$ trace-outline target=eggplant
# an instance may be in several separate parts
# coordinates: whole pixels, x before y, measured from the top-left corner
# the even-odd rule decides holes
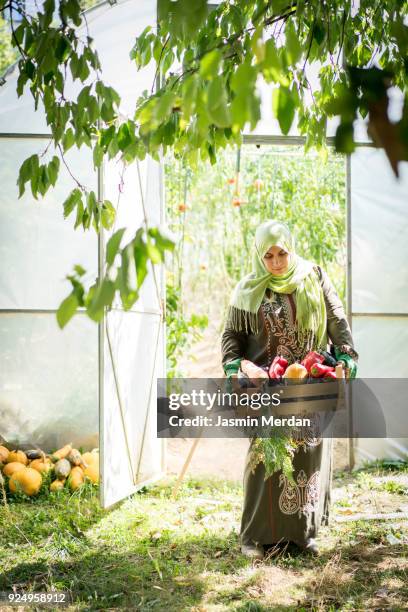
[[[46,455],[45,454],[41,449],[30,449],[32,450],[28,450],[24,451],[27,457],[30,461],[35,459],[42,458]]]
[[[322,350],[317,351],[324,357],[324,361],[323,364],[326,365],[333,367],[337,366],[337,360],[333,357],[331,353],[327,353],[329,352]]]

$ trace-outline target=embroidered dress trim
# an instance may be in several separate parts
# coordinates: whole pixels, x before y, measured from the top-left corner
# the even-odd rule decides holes
[[[279,508],[283,514],[292,515],[297,513],[299,518],[304,514],[314,511],[319,499],[320,479],[320,470],[315,471],[308,480],[305,470],[301,469],[297,475],[295,484],[291,483],[285,475],[281,474],[279,480],[279,486],[283,486],[283,490],[280,495],[279,500]]]

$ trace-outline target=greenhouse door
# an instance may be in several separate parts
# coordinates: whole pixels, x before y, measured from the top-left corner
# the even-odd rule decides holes
[[[163,311],[164,297],[164,274],[157,265],[154,271],[150,268],[139,298],[130,310],[125,311],[119,298],[99,327],[99,423],[101,458],[101,505],[106,508],[126,497],[144,485],[160,478],[164,470],[164,440],[158,440],[156,432],[156,377],[165,377],[165,341]],[[105,78],[121,95],[124,116],[133,116],[135,102],[144,90],[150,90],[155,81],[156,69],[154,62],[138,71],[129,54],[136,37],[148,26],[155,26],[157,14],[157,0],[145,0],[141,2],[106,3],[99,17],[96,12],[91,24],[96,46],[100,52]],[[100,174],[100,195],[118,205],[114,231],[126,227],[123,244],[132,238],[140,227],[155,226],[163,222],[162,173],[161,164],[147,158],[143,162],[130,164],[122,174],[121,166],[113,161],[106,164]],[[99,274],[102,272],[105,245],[110,235],[106,235],[99,243]]]
[[[156,265],[154,269],[150,267],[139,298],[130,310],[125,311],[119,299],[100,326],[99,334],[100,376],[100,402],[101,488],[101,504],[105,508],[128,496],[143,486],[164,476],[164,464],[165,440],[157,438],[156,402],[158,377],[165,377],[165,335],[163,309],[164,299],[164,269]],[[161,164],[147,158],[143,163],[130,165],[127,171],[117,215],[116,228],[126,227],[130,238],[138,228],[146,223],[154,227],[163,221],[162,174]],[[113,164],[105,169],[104,185],[109,198],[109,191],[117,188],[117,165]],[[105,246],[101,244],[101,262]]]
[[[400,167],[400,178],[396,180],[384,151],[361,145],[351,156],[349,163],[349,303],[354,341],[359,353],[359,377],[374,378],[408,378],[408,363],[406,356],[408,341],[408,274],[405,264],[408,258],[408,200],[408,166]],[[367,460],[386,458],[406,458],[408,453],[408,439],[365,439],[354,439],[354,453],[356,466]],[[358,410],[358,406],[353,406],[353,410]]]

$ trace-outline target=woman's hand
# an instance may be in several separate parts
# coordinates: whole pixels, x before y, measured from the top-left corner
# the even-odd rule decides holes
[[[345,377],[352,379],[356,377],[357,369],[357,364],[349,355],[345,354],[339,354],[337,364],[342,366],[345,371]]]
[[[249,360],[243,359],[240,365],[241,370],[250,380],[252,384],[259,388],[264,384],[266,380],[269,380],[269,376],[267,372]]]

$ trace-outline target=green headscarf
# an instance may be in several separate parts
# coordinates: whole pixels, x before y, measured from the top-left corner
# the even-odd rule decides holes
[[[238,282],[233,292],[229,307],[228,318],[230,326],[237,331],[242,331],[258,333],[258,311],[267,288],[277,293],[288,294],[296,291],[296,317],[298,329],[302,333],[310,330],[314,333],[316,340],[316,348],[322,347],[326,348],[327,338],[326,333],[327,317],[323,291],[313,262],[304,259],[296,254],[294,240],[288,227],[283,223],[271,220],[263,223],[256,229],[252,261],[252,271]],[[263,258],[265,254],[272,246],[278,246],[290,254],[289,267],[284,275],[273,275],[266,269]]]

